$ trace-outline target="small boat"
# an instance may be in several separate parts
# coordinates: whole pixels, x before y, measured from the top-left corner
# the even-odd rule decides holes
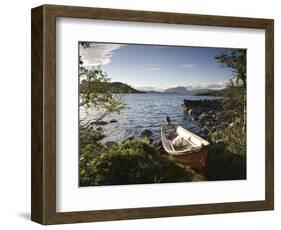
[[[166,152],[172,155],[178,156],[180,155],[184,155],[196,152],[199,152],[205,146],[209,145],[209,142],[200,137],[184,128],[183,127],[174,125],[170,123],[166,123],[162,125],[161,132],[162,145]]]
[[[184,128],[183,127],[174,125],[170,123],[162,125],[161,131],[161,135],[162,143],[164,150],[173,158],[177,161],[184,164],[189,166],[192,168],[197,168],[203,172],[206,164],[207,154],[207,150],[205,146],[209,145],[209,142],[200,137]]]

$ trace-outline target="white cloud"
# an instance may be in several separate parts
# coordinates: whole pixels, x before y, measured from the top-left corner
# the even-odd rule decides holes
[[[150,71],[156,71],[160,70],[160,67],[153,67],[146,70]]]
[[[81,58],[84,63],[85,66],[89,66],[106,65],[110,63],[115,50],[119,49],[126,45],[114,44],[103,44],[91,43],[91,47],[86,49],[81,46],[80,47],[80,54]]]
[[[141,86],[135,88],[142,91],[157,91],[161,92],[165,90],[166,89],[176,87],[185,87],[189,90],[209,89],[217,90],[225,88],[229,83],[229,80],[223,80],[225,81],[220,81],[212,83],[203,83],[195,82],[188,84],[190,85],[178,84],[173,84],[169,85],[165,84],[160,84],[157,86]]]
[[[137,65],[137,67],[146,68],[153,67],[157,67],[160,65],[158,64],[141,64]]]
[[[223,80],[225,81],[220,81],[212,83],[201,83],[195,82],[191,83],[185,87],[190,90],[197,89],[222,89],[229,85],[229,80]]]
[[[143,91],[161,91],[161,89],[159,88],[149,86],[145,87],[147,86],[140,86],[135,88],[138,90]]]
[[[179,65],[180,67],[185,68],[191,69],[195,67],[195,65],[193,64],[183,64]]]
[[[136,66],[144,69],[148,71],[159,71],[160,69],[160,68],[159,64],[141,64]]]

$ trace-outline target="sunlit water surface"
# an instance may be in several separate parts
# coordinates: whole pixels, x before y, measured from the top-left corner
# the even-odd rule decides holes
[[[122,94],[121,97],[122,102],[126,104],[126,108],[119,114],[112,114],[103,120],[108,121],[115,119],[118,121],[102,126],[105,130],[106,136],[103,140],[103,142],[114,141],[118,142],[128,137],[133,136],[137,138],[141,137],[140,133],[145,129],[151,130],[153,134],[150,138],[154,140],[160,138],[160,129],[167,115],[170,117],[173,123],[181,125],[186,128],[196,128],[196,124],[192,120],[183,110],[181,105],[182,105],[184,99],[195,100],[215,99],[218,97],[184,95],[182,94]],[[85,113],[84,109],[80,109],[80,119],[83,119],[93,121],[97,118],[100,112],[90,108]]]

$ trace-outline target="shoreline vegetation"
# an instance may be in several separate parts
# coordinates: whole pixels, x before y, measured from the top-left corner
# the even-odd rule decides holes
[[[80,121],[80,149],[79,182],[80,186],[113,185],[136,184],[202,181],[233,180],[246,179],[246,141],[245,98],[246,84],[241,85],[230,80],[230,84],[226,89],[201,92],[196,93],[205,96],[219,95],[222,99],[212,100],[184,100],[181,105],[186,117],[190,117],[199,128],[191,131],[209,141],[210,145],[206,147],[208,155],[204,169],[197,169],[177,161],[170,155],[165,152],[161,143],[161,139],[154,141],[150,141],[151,130],[147,129],[141,132],[142,140],[137,139],[132,135],[119,143],[113,142],[101,143],[105,136],[106,123],[104,120],[108,115],[120,113],[126,106],[120,98],[119,94],[126,93],[143,93],[123,83],[113,83],[99,67],[95,67],[90,70],[83,67],[83,61],[80,59],[80,106],[86,108],[95,108],[104,112],[98,118],[92,121]],[[222,55],[214,58],[228,67],[234,69],[238,67],[228,65],[228,57],[233,56],[233,62],[240,56],[245,54],[241,51],[234,50],[232,54],[226,57]],[[237,69],[237,83],[241,76],[244,83],[244,73]],[[89,43],[80,43],[82,47],[87,48]],[[174,89],[165,93],[175,93]],[[159,123],[164,119],[160,116]],[[109,122],[118,122],[118,120],[113,120]]]

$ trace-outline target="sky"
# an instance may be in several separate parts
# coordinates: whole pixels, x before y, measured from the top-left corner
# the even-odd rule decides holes
[[[197,47],[175,46],[143,45],[127,44],[94,43],[90,43],[90,48],[84,48],[80,46],[79,53],[84,63],[83,65],[88,68],[94,67],[100,65],[103,71],[107,73],[112,82],[123,82],[137,89],[144,90],[157,90],[161,91],[173,87],[182,86],[188,89],[200,89],[204,88],[215,89],[223,89],[228,83],[230,78],[234,78],[229,68],[222,67],[213,57],[228,49],[222,48],[211,48]]]

